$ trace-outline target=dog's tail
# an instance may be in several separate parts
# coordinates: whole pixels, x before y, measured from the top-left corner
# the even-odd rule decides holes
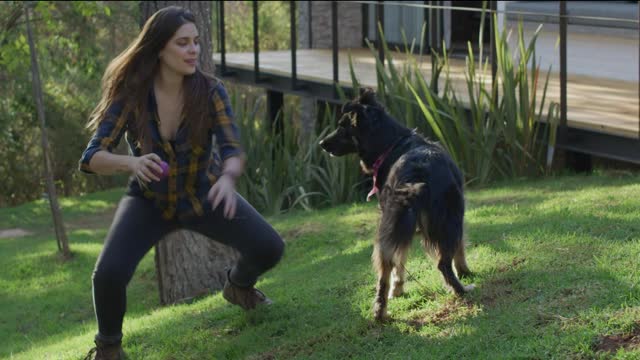
[[[382,215],[380,222],[378,245],[381,247],[381,253],[389,257],[386,261],[392,261],[392,257],[396,250],[408,247],[414,235],[419,215],[416,203],[422,193],[425,183],[407,183],[393,189],[393,195],[386,197],[387,201],[383,204]]]

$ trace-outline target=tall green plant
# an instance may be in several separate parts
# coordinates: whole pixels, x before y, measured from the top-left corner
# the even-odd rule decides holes
[[[519,31],[517,57],[510,54],[506,34],[495,30],[496,55],[498,59],[498,73],[496,82],[488,83],[489,65],[481,47],[477,60],[470,43],[464,69],[463,93],[458,92],[451,75],[450,55],[444,43],[441,55],[431,50],[431,73],[427,79],[421,69],[423,58],[414,56],[415,41],[406,47],[403,62],[395,60],[396,53],[392,52],[384,44],[385,64],[377,59],[376,68],[379,98],[396,119],[438,141],[445,147],[462,169],[469,183],[483,184],[497,179],[541,173],[546,147],[555,142],[555,125],[557,121],[557,104],[546,105],[546,91],[549,73],[545,78],[541,97],[537,96],[541,75],[535,57],[535,35],[529,43],[525,43],[521,25]],[[247,169],[237,188],[257,209],[270,215],[298,207],[307,209],[364,199],[364,185],[369,179],[362,176],[355,156],[332,158],[317,146],[318,141],[335,127],[336,115],[328,106],[318,127],[321,130],[302,140],[293,121],[291,109],[285,107],[277,117],[277,122],[284,122],[283,126],[274,126],[263,119],[264,109],[263,97],[247,91],[242,97],[237,90],[231,90],[231,97],[248,155]],[[353,88],[357,94],[360,85],[350,57],[350,69]],[[419,43],[424,44],[425,25]],[[373,55],[377,56],[377,50],[369,43]],[[347,100],[339,87],[342,100]],[[552,126],[541,127],[543,121]],[[534,71],[529,71],[529,63]]]
[[[490,65],[483,53],[484,16],[482,16],[478,48],[479,54],[477,63],[471,43],[465,60],[463,91],[457,90],[451,76],[450,56],[444,42],[442,55],[431,50],[432,69],[430,79],[426,79],[421,69],[422,57],[418,61],[413,53],[414,42],[409,47],[405,38],[405,61],[403,66],[398,66],[393,54],[386,45],[382,29],[378,26],[385,59],[384,64],[377,57],[377,50],[369,43],[372,54],[376,59],[377,93],[393,117],[412,128],[418,128],[422,133],[439,141],[462,169],[469,183],[485,184],[496,179],[544,174],[544,165],[551,152],[545,150],[553,148],[558,118],[557,103],[547,103],[546,94],[551,68],[541,82],[540,67],[536,61],[535,46],[539,28],[529,42],[525,42],[521,22],[518,28],[518,52],[512,55],[508,45],[508,34],[496,28],[493,33],[497,60],[497,74],[495,82],[487,83],[490,76]],[[351,65],[352,78],[355,88],[357,77]],[[424,43],[424,26],[420,44]]]
[[[286,107],[277,115],[276,122],[284,122],[283,126],[274,126],[262,118],[264,111],[263,96],[240,95],[236,88],[230,90],[232,106],[236,112],[236,121],[240,130],[248,160],[246,169],[238,184],[238,191],[260,211],[266,214],[277,214],[295,208],[308,209],[354,201],[363,193],[357,190],[361,174],[355,157],[337,158],[330,158],[318,145],[319,140],[327,134],[336,122],[333,112],[327,110],[319,125],[322,130],[304,139],[300,139],[300,134],[292,118],[293,110]]]
[[[299,204],[306,205],[305,198],[314,194],[308,191],[309,186],[308,163],[310,155],[309,150],[301,148],[297,141],[297,131],[291,126],[272,126],[259,117],[262,97],[255,98],[238,96],[238,92],[232,92],[232,105],[236,112],[236,120],[243,138],[248,159],[247,168],[238,185],[238,190],[259,210],[267,214],[276,214]],[[284,114],[280,113],[276,121],[284,121]],[[276,130],[282,127],[282,133]]]
[[[319,146],[316,145],[323,137],[335,128],[336,121],[334,112],[330,111],[328,104],[327,109],[324,113],[324,116],[321,120],[321,128],[323,129],[310,143],[314,150],[312,159],[311,172],[314,182],[314,187],[320,195],[321,200],[320,205],[325,205],[334,206],[343,203],[353,202],[364,198],[364,193],[360,189],[364,181],[362,177],[357,157],[354,155],[339,157],[333,157],[325,152],[321,151]]]

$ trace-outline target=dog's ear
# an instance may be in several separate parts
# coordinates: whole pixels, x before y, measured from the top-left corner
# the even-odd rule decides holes
[[[351,112],[350,121],[352,127],[357,128],[358,124],[358,113],[356,112]]]
[[[364,105],[377,106],[378,104],[376,97],[375,91],[371,88],[362,88],[360,92],[360,96],[358,100],[359,103]]]
[[[338,122],[341,126],[345,126],[358,127],[358,111],[362,109],[362,105],[358,104],[347,103],[342,106],[342,116]]]

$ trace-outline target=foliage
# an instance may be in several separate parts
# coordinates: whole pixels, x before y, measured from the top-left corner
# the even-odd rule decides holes
[[[47,125],[53,164],[54,176],[62,193],[66,195],[94,189],[114,183],[112,179],[78,176],[77,161],[89,137],[84,127],[89,114],[99,97],[100,79],[107,63],[127,42],[134,34],[137,4],[133,2],[56,2],[40,1],[32,12],[34,30],[44,93]],[[0,62],[0,92],[11,95],[0,100],[0,166],[0,177],[4,178],[0,198],[0,206],[13,205],[40,197],[43,187],[40,136],[31,86],[29,54],[24,27],[23,2],[6,2],[0,8]]]
[[[290,23],[288,20],[290,16],[290,5],[288,1],[260,1],[258,4],[258,16],[259,42],[260,50],[282,50],[289,49],[290,43]],[[232,52],[244,52],[253,51],[253,2],[245,0],[243,1],[232,1],[220,2],[217,4],[224,4],[225,8],[225,32],[226,50]],[[214,14],[214,34],[217,34],[218,30],[217,14]],[[288,19],[284,22],[282,19]],[[219,38],[214,35],[215,39]]]
[[[396,61],[395,54],[384,46],[386,63],[377,62],[378,95],[394,117],[442,142],[463,170],[469,183],[484,184],[498,179],[542,174],[546,145],[554,143],[553,126],[543,129],[539,122],[555,123],[557,111],[554,103],[547,108],[544,95],[538,96],[542,76],[535,59],[535,37],[526,45],[520,29],[517,55],[512,56],[507,45],[506,34],[494,33],[498,50],[498,81],[487,89],[488,64],[481,51],[477,61],[470,43],[465,70],[466,81],[462,89],[470,99],[467,104],[450,78],[450,59],[447,51],[431,56],[433,70],[429,79],[424,79],[421,68],[423,57],[414,55],[415,41],[406,47],[404,64]],[[100,77],[108,61],[125,46],[138,30],[138,3],[39,2],[35,14],[39,54],[43,76],[47,118],[57,184],[66,196],[124,183],[123,178],[84,176],[77,171],[77,161],[90,135],[84,128],[87,116],[97,101]],[[296,109],[296,97],[285,97],[286,104],[277,121],[283,125],[281,133],[265,121],[264,94],[260,91],[227,83],[234,100],[233,106],[249,158],[248,169],[239,184],[239,191],[262,212],[274,214],[298,207],[307,209],[364,199],[370,180],[362,177],[355,157],[331,158],[317,147],[318,140],[335,124],[335,112],[324,108],[316,131],[307,138],[301,138]],[[8,161],[0,162],[0,176],[7,180],[0,193],[0,206],[13,205],[41,197],[41,165],[39,138],[28,73],[28,51],[20,25],[22,3],[10,2],[2,10],[3,31],[1,36],[0,76],[9,80],[0,84],[0,89],[14,95],[0,100],[0,156]],[[274,22],[288,16],[289,4],[285,2],[259,2],[261,46],[264,50],[288,48],[289,22]],[[251,18],[251,2],[226,2],[226,24],[235,31],[226,33],[230,51],[251,51],[252,31],[247,20]],[[358,89],[358,80],[352,70],[353,86]],[[424,28],[419,44],[424,44]]]
[[[508,46],[507,33],[495,29],[494,38],[496,46],[497,66],[496,82],[487,84],[491,80],[489,60],[483,56],[482,35],[479,40],[479,56],[476,64],[473,45],[469,42],[464,71],[465,81],[462,87],[451,79],[450,56],[443,42],[443,54],[432,52],[431,77],[428,82],[423,76],[422,57],[414,56],[415,40],[410,44],[405,41],[405,63],[401,66],[397,65],[392,52],[384,45],[385,64],[377,58],[377,50],[370,44],[372,55],[376,57],[377,83],[377,93],[392,115],[410,128],[416,128],[427,136],[437,140],[446,148],[463,171],[468,182],[480,185],[501,179],[544,174],[548,146],[554,146],[556,129],[558,121],[558,103],[546,104],[546,93],[550,70],[542,83],[540,68],[536,61],[535,46],[538,32],[525,44],[521,22],[518,33],[517,52],[512,54]],[[360,85],[352,69],[353,86],[357,89]],[[424,43],[425,25],[420,44]],[[483,21],[479,30],[481,35],[484,25]],[[385,36],[379,28],[380,35],[383,40]]]
[[[136,1],[122,2],[111,1],[99,2],[62,2],[40,1],[32,13],[45,98],[46,117],[56,183],[60,192],[67,196],[125,184],[126,175],[112,177],[86,176],[77,171],[77,162],[91,134],[84,128],[89,114],[99,99],[100,79],[109,61],[126,47],[139,30],[139,7]],[[29,51],[26,43],[22,2],[9,1],[0,6],[0,81],[0,92],[12,95],[0,100],[0,172],[3,182],[0,192],[0,207],[14,205],[42,197],[42,158],[39,133],[29,74]],[[278,18],[288,18],[289,4],[281,1],[261,2],[259,8],[261,49],[283,49],[289,45],[289,22],[279,22]],[[226,33],[229,50],[241,51],[252,48],[252,29],[247,19],[251,19],[251,2],[225,2],[227,27],[234,29]],[[258,90],[244,87],[239,90],[255,100]],[[117,151],[126,152],[124,140]],[[255,115],[260,119],[264,113],[264,107],[260,107],[260,114]],[[263,191],[261,196],[274,198],[280,195],[266,195]],[[249,113],[244,109],[238,109],[240,113]],[[282,203],[294,204],[288,200]],[[293,193],[301,193],[299,188]]]
[[[463,300],[456,299],[444,286],[440,272],[415,240],[406,265],[409,272],[406,296],[390,301],[390,312],[394,320],[382,325],[373,324],[371,312],[376,277],[370,265],[371,243],[379,214],[374,204],[343,205],[322,211],[298,212],[267,218],[288,243],[282,262],[262,277],[257,286],[275,301],[272,306],[248,313],[225,302],[220,294],[204,297],[190,304],[163,307],[159,304],[152,250],[142,261],[128,288],[128,311],[124,324],[124,346],[132,359],[297,359],[302,358],[333,359],[450,359],[536,358],[581,359],[607,358],[638,359],[638,347],[621,348],[622,341],[638,335],[640,292],[638,285],[640,238],[637,230],[640,213],[640,179],[637,175],[604,174],[591,176],[555,177],[541,180],[501,182],[489,189],[467,191],[468,207],[466,222],[468,264],[476,275],[464,283],[475,282],[476,288]],[[122,189],[62,200],[76,257],[64,264],[56,259],[52,232],[45,225],[49,218],[46,202],[23,204],[17,211],[25,215],[5,223],[9,227],[23,226],[29,217],[32,236],[0,240],[0,307],[4,311],[0,325],[0,359],[80,359],[89,350],[97,327],[92,307],[90,276]],[[620,339],[610,354],[599,350],[605,338]],[[15,209],[0,209],[0,222],[8,219]]]
[[[319,206],[337,204],[354,201],[362,192],[357,189],[360,172],[357,161],[353,156],[337,159],[330,159],[328,154],[323,153],[317,143],[335,122],[335,114],[327,110],[319,125],[321,131],[303,140],[299,134],[300,128],[294,120],[294,111],[291,103],[286,100],[283,108],[272,125],[263,115],[264,95],[254,97],[235,88],[231,90],[232,106],[236,111],[236,122],[239,126],[248,161],[246,170],[238,185],[238,190],[254,206],[260,211],[267,214],[275,214],[297,207],[308,209]]]

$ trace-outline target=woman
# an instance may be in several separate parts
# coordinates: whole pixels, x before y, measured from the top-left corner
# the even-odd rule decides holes
[[[259,276],[277,264],[284,250],[284,243],[275,230],[234,190],[234,183],[243,171],[244,157],[226,91],[220,82],[198,69],[197,62],[200,50],[198,34],[193,15],[187,10],[179,7],[169,7],[160,10],[148,19],[141,32],[128,48],[111,62],[104,75],[102,99],[92,114],[88,127],[96,130],[80,160],[80,171],[105,175],[120,172],[130,172],[132,176],[126,193],[120,203],[93,273],[93,299],[99,330],[95,338],[97,347],[92,350],[97,359],[119,359],[124,356],[121,345],[123,320],[126,304],[126,287],[141,259],[164,235],[179,228],[195,231],[235,248],[241,254],[237,264],[228,271],[223,296],[227,301],[247,309],[271,302],[263,293],[253,287]],[[125,132],[132,156],[111,154]],[[214,149],[212,136],[216,139]]]

